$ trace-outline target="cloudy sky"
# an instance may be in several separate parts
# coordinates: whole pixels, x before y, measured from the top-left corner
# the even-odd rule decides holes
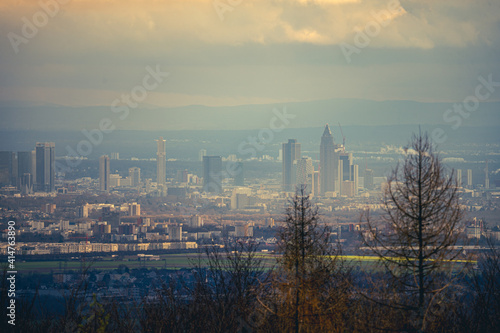
[[[116,98],[142,84],[147,66],[169,72],[168,78],[149,92],[144,104],[163,106],[177,106],[198,104],[214,106],[299,101],[335,98],[357,98],[378,100],[459,101],[474,93],[478,77],[492,74],[493,81],[500,81],[500,0],[417,0],[403,1],[350,0],[175,0],[2,0],[0,4],[0,103],[55,104],[73,106],[110,105]],[[500,100],[500,90],[490,100]]]

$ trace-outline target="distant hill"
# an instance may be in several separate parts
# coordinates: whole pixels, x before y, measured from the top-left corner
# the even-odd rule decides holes
[[[445,123],[442,116],[446,110],[452,107],[452,103],[429,103],[410,101],[378,101],[354,99],[332,99],[315,101],[275,104],[247,105],[220,107],[212,107],[196,105],[172,108],[157,108],[146,106],[130,110],[130,114],[123,120],[119,118],[123,113],[113,113],[110,106],[84,107],[70,107],[51,105],[38,106],[32,105],[23,106],[18,103],[0,106],[0,130],[67,131],[96,128],[101,118],[109,118],[118,129],[155,131],[170,130],[247,130],[268,127],[270,120],[274,117],[273,109],[282,110],[286,106],[287,112],[296,116],[287,127],[294,128],[320,127],[327,123],[335,126],[339,122],[344,126],[379,126],[402,125],[434,125],[441,124],[450,127],[452,123]],[[478,110],[463,120],[463,126],[500,126],[500,102],[482,102]]]

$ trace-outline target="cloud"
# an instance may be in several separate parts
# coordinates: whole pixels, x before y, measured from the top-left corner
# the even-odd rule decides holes
[[[231,45],[246,43],[290,43],[335,44],[352,41],[355,31],[363,28],[370,22],[375,20],[374,15],[383,11],[389,12],[390,3],[402,8],[401,14],[390,16],[391,22],[373,42],[373,47],[404,47],[427,48],[439,45],[464,46],[479,42],[496,43],[500,14],[500,6],[497,2],[477,1],[404,1],[318,0],[265,0],[243,1],[233,6],[225,0],[219,0],[231,9],[224,12],[224,21],[220,20],[212,0],[171,0],[167,1],[111,0],[74,0],[60,6],[60,14],[50,19],[45,36],[52,43],[62,39],[75,52],[81,52],[87,48],[115,48],[134,43],[146,47],[148,51],[169,50],[184,43],[197,42]],[[36,1],[3,0],[1,6],[2,32],[20,30],[22,16],[30,18],[41,8]],[[54,2],[58,0],[42,0],[42,3]]]
[[[20,53],[15,53],[7,37],[9,33],[22,34],[23,18],[29,21],[41,10],[40,3],[47,4],[61,0],[1,0],[0,6],[0,100],[24,96],[41,100],[50,96],[50,103],[78,104],[87,99],[91,105],[105,99],[100,91],[106,92],[106,96],[129,90],[143,76],[145,66],[159,64],[173,73],[172,80],[157,92],[165,94],[166,106],[173,99],[176,105],[192,96],[195,102],[220,103],[225,97],[230,105],[236,101],[305,100],[335,97],[386,99],[394,98],[435,100],[436,96],[447,100],[466,97],[474,87],[462,86],[475,79],[486,69],[497,77],[498,61],[480,58],[486,48],[498,49],[499,41],[500,2],[458,0],[454,1],[408,0],[288,0],[219,1],[225,4],[233,3],[221,21],[214,7],[214,0],[72,0],[60,5],[57,13],[25,44],[19,45]],[[348,68],[339,47],[339,43],[352,43],[357,31],[362,31],[378,14],[388,10],[389,2],[402,7],[401,12],[390,14],[390,23],[371,39],[369,48]],[[457,60],[467,64],[476,61],[468,73],[452,62]]]
[[[443,163],[464,163],[466,162],[464,158],[448,157],[450,158],[445,158],[443,159]]]

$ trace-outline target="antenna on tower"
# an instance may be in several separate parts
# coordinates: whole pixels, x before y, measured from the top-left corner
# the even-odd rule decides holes
[[[343,152],[345,152],[345,137],[343,132],[342,129],[340,122],[338,122],[341,133],[343,140]]]
[[[489,175],[488,164],[488,160],[486,159],[485,176],[485,189],[489,189]]]

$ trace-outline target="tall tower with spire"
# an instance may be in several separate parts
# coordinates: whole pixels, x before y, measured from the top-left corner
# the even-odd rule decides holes
[[[489,189],[490,185],[489,178],[488,161],[489,160],[486,160],[485,175],[485,189]]]
[[[166,182],[166,148],[165,146],[166,140],[164,140],[162,136],[157,140],[157,184],[160,186],[164,186]]]
[[[339,175],[341,168],[339,168],[339,152],[336,151],[340,148],[334,142],[332,134],[328,124],[326,124],[321,140],[320,149],[320,192],[323,196],[327,192],[333,192],[335,191],[340,192],[340,188],[342,179]]]

